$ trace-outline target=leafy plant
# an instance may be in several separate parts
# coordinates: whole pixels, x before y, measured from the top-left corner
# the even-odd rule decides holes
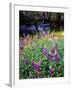
[[[53,40],[52,41],[44,37],[44,38],[35,40],[30,44],[23,48],[23,52],[21,56],[20,54],[19,61],[19,77],[20,79],[35,78],[43,78],[58,77],[63,77],[64,75],[64,41],[63,39]]]

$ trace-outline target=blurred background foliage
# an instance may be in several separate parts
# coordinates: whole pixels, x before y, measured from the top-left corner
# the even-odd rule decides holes
[[[51,29],[55,29],[54,28],[58,30],[60,30],[60,28],[64,28],[64,13],[59,12],[61,13],[53,12],[42,12],[38,11],[40,12],[34,11],[19,11],[19,18],[20,16],[19,21],[19,25],[24,25],[25,24],[29,25],[34,24],[47,23],[49,23],[51,28]]]

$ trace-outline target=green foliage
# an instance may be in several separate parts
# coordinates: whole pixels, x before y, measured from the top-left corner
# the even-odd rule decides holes
[[[20,54],[19,65],[19,77],[20,79],[35,78],[42,78],[57,77],[63,77],[64,75],[64,59],[63,61],[64,57],[64,40],[63,39],[59,40],[57,40],[53,42],[47,39],[38,39],[37,41],[32,43],[31,45],[27,45],[23,50],[23,52],[22,57]],[[57,62],[56,60],[50,60],[48,57],[48,56],[43,55],[42,52],[42,48],[46,48],[48,53],[50,52],[50,47],[53,46],[54,43],[58,45],[58,57],[61,59]],[[40,68],[40,70],[37,74],[36,69],[35,71],[32,65],[32,60],[34,60],[37,64],[41,59],[42,62]],[[53,70],[53,74],[51,77],[50,72],[50,65],[51,66]],[[28,58],[28,63],[26,63],[24,62],[26,58],[27,60]],[[61,55],[63,56],[60,56]]]

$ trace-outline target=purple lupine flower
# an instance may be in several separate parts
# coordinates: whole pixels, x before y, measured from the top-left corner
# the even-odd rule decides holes
[[[42,48],[42,51],[43,55],[47,55],[47,51],[46,48]]]
[[[50,65],[50,70],[49,70],[51,78],[53,75],[54,70],[53,69]]]
[[[53,46],[51,49],[51,53],[55,53],[55,48]]]
[[[39,61],[39,63],[34,62],[34,60],[32,60],[32,65],[34,69],[35,70],[39,72],[40,71],[41,61]]]
[[[55,59],[58,60],[58,54],[55,54]]]
[[[58,54],[56,50],[55,51],[55,60],[58,61]]]
[[[50,57],[49,55],[50,60],[52,60],[52,53],[50,53]]]

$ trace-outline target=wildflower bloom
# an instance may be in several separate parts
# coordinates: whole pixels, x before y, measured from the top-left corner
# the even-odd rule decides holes
[[[50,51],[50,57],[49,55],[51,61],[52,59],[52,53]]]
[[[32,61],[32,65],[34,69],[35,70],[39,72],[40,70],[41,62],[40,60],[37,64],[33,59]]]
[[[49,70],[51,78],[53,76],[53,72],[54,72],[53,68],[50,66]]]
[[[55,53],[55,48],[53,46],[51,49],[52,54],[53,53]]]
[[[42,48],[42,51],[43,55],[47,55],[47,51],[46,48]]]
[[[55,54],[55,59],[58,60],[58,54]]]
[[[58,60],[58,54],[56,49],[55,51],[55,58],[57,62]]]

